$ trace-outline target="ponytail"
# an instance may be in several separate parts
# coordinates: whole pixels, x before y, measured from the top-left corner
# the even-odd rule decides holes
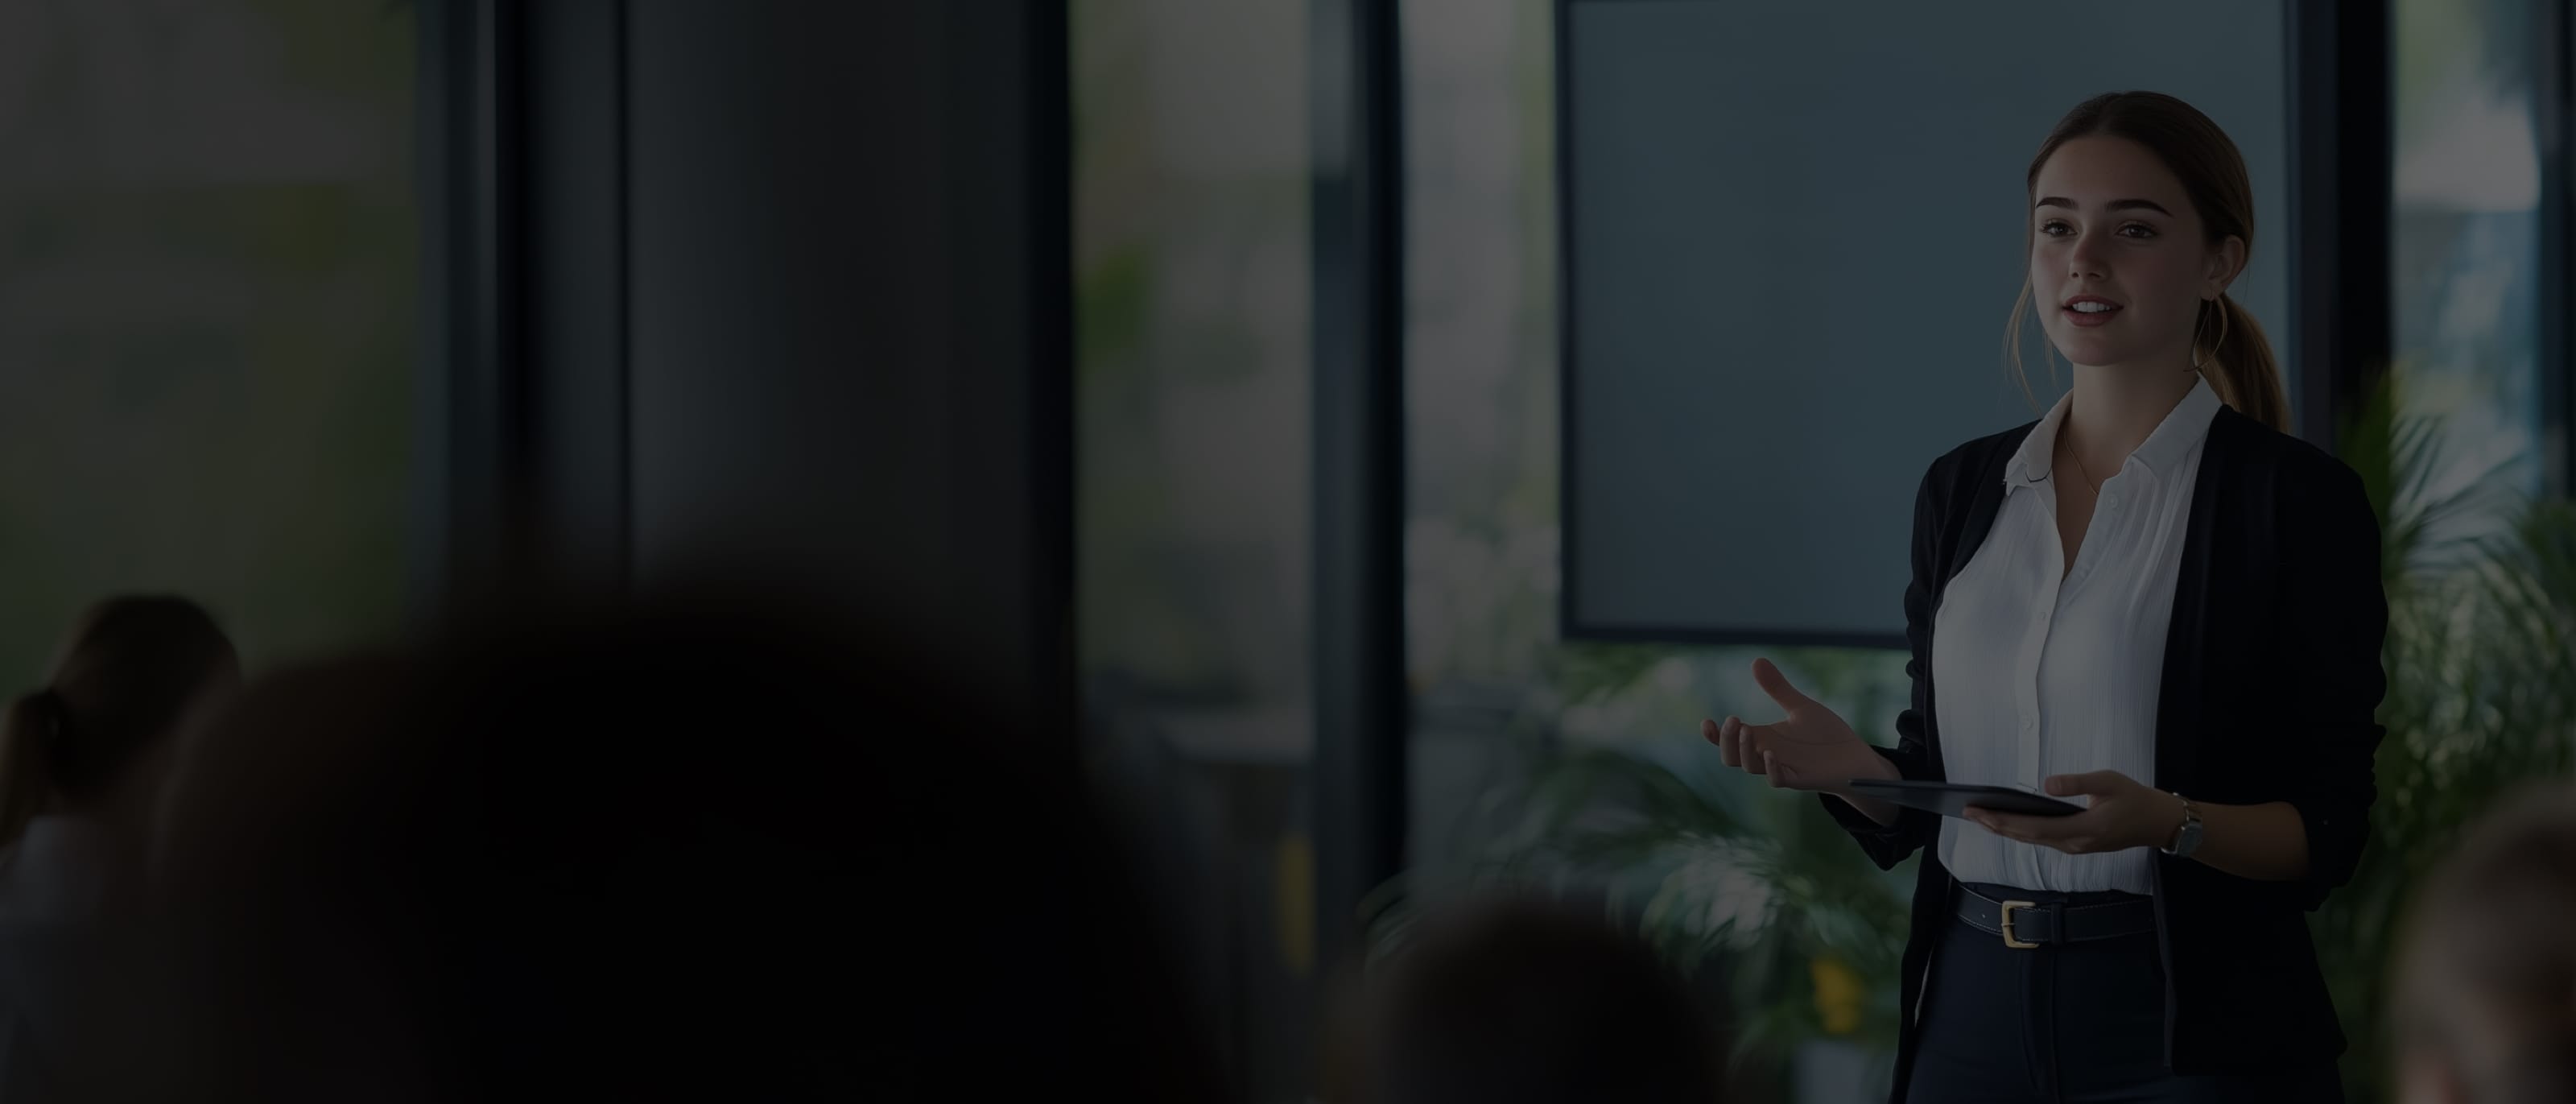
[[[2207,330],[2196,328],[2193,343],[2193,358],[2201,364],[2201,374],[2222,401],[2237,411],[2279,432],[2290,432],[2288,401],[2280,370],[2262,328],[2251,313],[2222,292],[2213,309],[2203,308],[2201,315]]]
[[[0,720],[0,848],[16,843],[30,821],[44,808],[54,789],[54,755],[62,723],[62,701],[50,688],[22,695],[9,705],[5,718]]]

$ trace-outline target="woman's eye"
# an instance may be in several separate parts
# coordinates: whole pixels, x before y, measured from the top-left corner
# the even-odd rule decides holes
[[[2058,220],[2051,220],[2042,224],[2040,231],[2043,235],[2054,236],[2061,236],[2072,232],[2072,228],[2065,222]]]
[[[2120,228],[2119,233],[2123,235],[2143,239],[2156,237],[2155,229],[2144,224],[2131,223]]]

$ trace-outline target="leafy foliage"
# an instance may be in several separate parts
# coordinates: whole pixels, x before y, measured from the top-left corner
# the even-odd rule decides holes
[[[2434,444],[2439,428],[2428,419],[2404,417],[2393,382],[2376,393],[2345,437],[2345,459],[2362,474],[2382,521],[2390,622],[2384,665],[2391,683],[2379,717],[2388,730],[2376,760],[2377,795],[2368,844],[2354,879],[2310,923],[2346,1029],[2357,1041],[2346,1060],[2345,1081],[2362,1100],[2383,1098],[2381,1047],[2368,1045],[2388,1011],[2388,967],[2410,888],[2447,850],[2460,830],[2506,791],[2528,778],[2566,774],[2576,761],[2576,589],[2576,511],[2564,503],[2503,501],[2484,477],[2458,492],[2434,494],[2430,478],[2442,466]],[[2501,534],[2458,536],[2463,520],[2500,509],[2515,519]]]
[[[1509,811],[1461,882],[1540,886],[1561,894],[1599,894],[1615,919],[1634,927],[1677,971],[1689,976],[1718,965],[1728,992],[1738,1062],[1784,1064],[1803,1041],[1835,1037],[1892,1057],[1898,1020],[1896,988],[1911,867],[1881,873],[1816,806],[1813,795],[1777,791],[1720,767],[1694,732],[1685,739],[1630,746],[1567,744],[1542,731],[1529,742],[1530,767],[1520,783],[1495,795]],[[1627,645],[1568,647],[1553,682],[1563,702],[1582,703],[1651,693],[1672,650]],[[1804,688],[1841,706],[1857,726],[1881,725],[1888,663],[1875,654],[1821,650],[1776,653]],[[1424,883],[1431,875],[1419,873],[1383,891],[1372,943],[1376,955],[1399,953],[1413,916],[1406,902],[1457,888]]]

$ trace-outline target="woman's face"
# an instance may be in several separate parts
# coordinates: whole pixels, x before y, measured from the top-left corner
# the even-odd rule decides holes
[[[2029,276],[2045,333],[2064,357],[2078,365],[2115,368],[2158,367],[2181,371],[2190,365],[2193,327],[2204,302],[2217,298],[2242,264],[2245,243],[2232,236],[2213,248],[2178,178],[2147,148],[2117,136],[2088,136],[2065,141],[2041,168],[2033,193]]]

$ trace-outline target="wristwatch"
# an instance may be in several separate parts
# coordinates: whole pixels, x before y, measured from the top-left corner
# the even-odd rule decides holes
[[[2161,849],[2167,854],[2179,858],[2187,858],[2196,850],[2202,840],[2203,826],[2189,800],[2178,794],[2171,794],[2184,806],[2184,819],[2170,844]]]

